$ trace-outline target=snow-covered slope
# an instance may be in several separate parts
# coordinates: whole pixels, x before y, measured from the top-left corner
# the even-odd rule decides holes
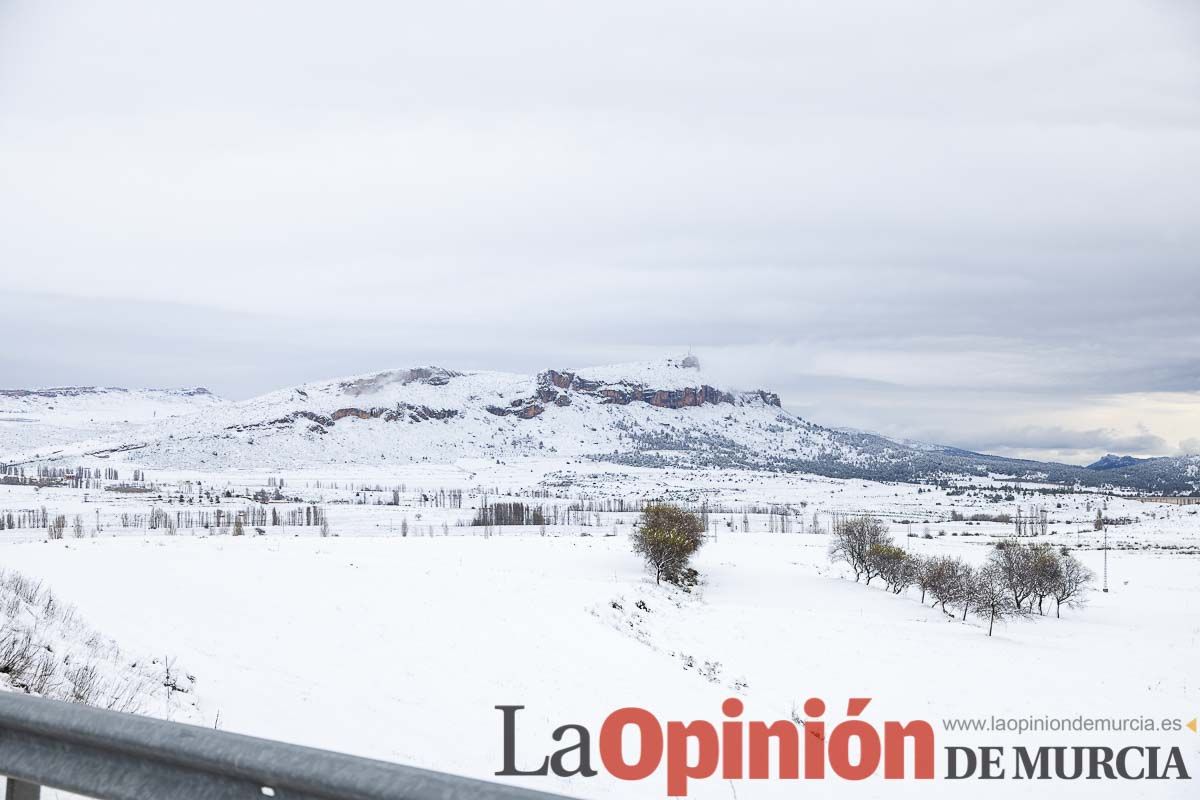
[[[36,454],[44,458],[57,449],[79,450],[69,445],[91,440],[132,437],[144,426],[169,418],[188,415],[222,406],[226,401],[202,388],[178,389],[128,389],[112,387],[61,387],[44,389],[0,389],[0,460],[13,453]]]
[[[141,389],[135,390],[113,387],[61,387],[45,389],[0,389],[0,418],[22,418],[67,427],[86,428],[105,423],[144,423],[158,418],[188,414],[222,405],[225,401],[203,388],[177,389]]]

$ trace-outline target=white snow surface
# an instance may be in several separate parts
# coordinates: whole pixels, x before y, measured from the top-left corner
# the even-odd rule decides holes
[[[693,596],[653,585],[622,536],[602,538],[516,536],[420,538],[122,538],[9,546],[5,561],[50,582],[125,645],[174,652],[197,672],[196,692],[209,718],[227,729],[486,778],[501,767],[500,704],[523,704],[517,752],[534,762],[554,748],[549,733],[560,724],[581,723],[596,733],[606,713],[633,704],[653,710],[661,720],[721,719],[721,700],[737,695],[747,703],[746,719],[786,719],[809,696],[820,696],[838,711],[848,697],[872,697],[869,719],[928,719],[936,725],[939,744],[1122,744],[1130,735],[962,735],[939,730],[943,716],[1193,716],[1198,698],[1194,673],[1198,627],[1193,605],[1200,587],[1196,561],[1143,552],[1120,555],[1116,591],[1094,597],[1086,610],[1004,625],[989,639],[976,619],[963,623],[906,596],[856,584],[826,563],[824,535],[725,535],[705,546],[698,561],[706,585]],[[804,782],[805,797],[963,797],[962,783],[869,780],[858,785],[836,780]],[[1022,785],[1022,792],[1039,797],[1190,797],[1190,782],[1075,782]],[[581,797],[657,798],[665,795],[662,772],[647,780],[523,778],[518,783]],[[793,798],[801,788],[791,781],[694,781],[690,797]],[[1138,743],[1183,746],[1193,766],[1200,747],[1193,733],[1137,735]],[[913,547],[981,559],[986,549],[979,544],[922,540]],[[970,782],[971,797],[1009,797],[1012,781]],[[1099,553],[1082,555],[1097,570]]]

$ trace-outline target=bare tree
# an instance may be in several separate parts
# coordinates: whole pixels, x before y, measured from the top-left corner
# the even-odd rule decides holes
[[[1061,606],[1065,604],[1078,606],[1083,603],[1085,594],[1089,587],[1090,582],[1094,579],[1094,573],[1066,550],[1059,552],[1059,568],[1057,574],[1057,581],[1054,585],[1051,593],[1056,602],[1056,617],[1061,617]]]
[[[935,566],[939,560],[933,557],[913,556],[915,566],[914,581],[921,593],[920,602],[923,604],[936,579]]]
[[[67,523],[67,519],[65,515],[56,515],[47,525],[48,538],[53,540],[62,539]]]
[[[1060,579],[1060,572],[1062,567],[1059,554],[1046,544],[1034,546],[1031,550],[1028,565],[1031,572],[1029,578],[1032,590],[1032,597],[1030,603],[1031,611],[1035,600],[1039,615],[1044,615],[1044,600],[1053,595],[1054,589]]]
[[[1022,608],[1034,592],[1034,552],[1033,548],[1009,541],[998,542],[989,557],[988,566],[994,567],[999,574],[1016,607]]]
[[[995,621],[1004,619],[1022,613],[1022,607],[1013,600],[1010,583],[1002,565],[995,563],[990,563],[976,573],[973,588],[971,602],[979,614],[987,617],[989,623],[988,636],[992,635]]]
[[[948,606],[962,604],[964,620],[972,604],[975,577],[973,568],[959,557],[940,556],[935,558],[929,569],[929,575],[926,579],[929,584],[929,590],[934,600],[934,607],[940,604],[945,611]]]
[[[945,608],[946,603],[954,599],[948,589],[950,582],[950,572],[953,567],[954,558],[948,556],[934,556],[927,559],[919,579],[919,584],[922,588],[922,599],[927,591],[931,595],[935,609],[939,603]]]
[[[831,561],[846,563],[854,573],[856,582],[865,578],[868,585],[873,578],[878,576],[881,562],[872,558],[872,547],[889,546],[893,545],[885,524],[879,519],[868,516],[862,516],[843,521],[835,525],[829,555]]]
[[[905,550],[892,544],[876,544],[871,546],[868,556],[874,567],[894,594],[900,594],[912,584],[916,577],[917,565],[909,556]]]

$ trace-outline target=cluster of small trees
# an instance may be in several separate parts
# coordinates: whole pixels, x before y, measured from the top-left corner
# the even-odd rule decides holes
[[[149,514],[122,512],[119,517],[120,528],[145,528],[173,533],[177,530],[201,528],[207,530],[216,529],[224,535],[235,522],[258,528],[275,527],[311,527],[325,524],[325,507],[313,503],[289,507],[249,504],[240,509],[227,509],[219,507],[211,511],[203,510],[181,510],[172,512],[153,505]]]
[[[44,506],[39,509],[5,510],[0,512],[0,530],[32,528],[48,528],[52,519]]]
[[[15,514],[10,511],[0,511],[0,531],[11,529],[38,528],[46,528],[48,539],[62,539],[68,527],[68,517],[63,514],[50,515],[44,507],[36,511],[20,511]],[[70,522],[70,527],[72,535],[77,538],[81,538],[85,535],[81,516],[75,515]]]
[[[540,526],[546,524],[546,516],[542,507],[528,505],[521,502],[514,502],[486,503],[486,496],[471,523],[472,526],[518,526],[535,525]]]
[[[979,513],[972,514],[968,516],[956,510],[950,511],[950,521],[991,522],[1010,524],[1013,520],[1012,516],[1006,513],[995,514]]]
[[[992,635],[995,621],[1035,613],[1044,615],[1048,601],[1054,600],[1056,616],[1061,616],[1061,606],[1081,605],[1094,574],[1065,548],[1057,549],[1047,544],[1030,544],[1007,541],[998,542],[982,566],[975,567],[959,558],[945,555],[925,556],[910,553],[895,544],[882,521],[872,517],[859,517],[842,522],[834,531],[830,551],[830,560],[847,564],[858,581],[879,579],[896,595],[914,586],[920,590],[922,604],[929,598],[949,614],[950,608],[961,609],[964,621],[971,610],[988,621],[988,636]]]
[[[690,559],[703,543],[705,528],[701,517],[672,504],[653,504],[646,506],[631,536],[634,551],[644,558],[649,568],[655,572],[656,582],[660,583],[664,580],[687,589],[697,584],[699,578],[697,571],[690,566]]]

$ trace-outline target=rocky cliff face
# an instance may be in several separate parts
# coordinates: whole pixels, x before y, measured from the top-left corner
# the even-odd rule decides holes
[[[366,409],[354,407],[341,408],[334,411],[331,416],[332,423],[347,417],[352,417],[360,419],[370,419],[381,418],[388,422],[400,421],[419,422],[437,419],[451,419],[460,413],[453,409],[437,409],[426,406],[401,403],[392,408],[373,407]]]
[[[405,421],[415,423],[433,420],[444,420],[459,416],[460,412],[454,409],[436,409],[428,406],[400,403],[391,408],[376,407],[364,408],[350,407],[340,408],[327,415],[305,410],[297,410],[285,416],[255,423],[227,426],[227,430],[247,431],[262,428],[271,428],[290,424],[300,420],[307,420],[313,423],[308,429],[315,433],[325,433],[340,420],[348,418],[365,420],[372,419],[382,419],[388,422]]]
[[[733,395],[708,385],[665,390],[628,382],[607,383],[583,378],[574,373],[549,370],[538,375],[539,397],[545,400],[556,400],[560,397],[568,397],[571,392],[599,397],[604,403],[624,405],[635,402],[644,402],[656,407],[674,409],[718,403],[734,404],[737,400]]]
[[[512,401],[508,407],[490,406],[486,410],[498,416],[515,416],[527,419],[543,414],[549,404],[561,407],[571,405],[573,394],[593,397],[608,405],[628,405],[634,403],[643,403],[659,408],[676,409],[715,404],[745,405],[755,403],[780,407],[779,395],[761,390],[736,395],[705,384],[689,387],[661,389],[629,381],[610,382],[586,379],[575,373],[550,369],[537,375],[538,388],[533,397]]]

